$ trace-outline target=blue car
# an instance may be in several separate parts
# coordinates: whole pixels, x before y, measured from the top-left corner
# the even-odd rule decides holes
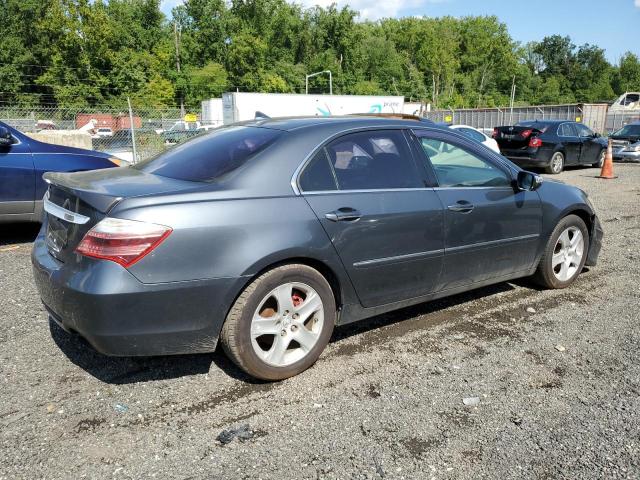
[[[40,142],[29,137],[0,121],[0,223],[28,221],[40,222],[42,215],[42,199],[48,187],[42,177],[45,172],[74,172],[115,167],[122,164],[121,160],[100,152]]]

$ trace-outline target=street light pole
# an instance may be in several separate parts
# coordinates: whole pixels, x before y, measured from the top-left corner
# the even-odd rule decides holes
[[[329,70],[323,70],[325,71],[316,72],[305,76],[305,94],[308,94],[308,79],[322,74],[328,73],[329,75],[330,89],[330,95],[334,94],[333,93],[332,84],[332,72]]]

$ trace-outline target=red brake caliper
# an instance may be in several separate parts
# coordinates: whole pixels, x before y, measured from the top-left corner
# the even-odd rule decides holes
[[[295,293],[293,293],[291,299],[292,297],[292,302],[294,307],[296,307],[300,305],[304,300],[299,294]]]

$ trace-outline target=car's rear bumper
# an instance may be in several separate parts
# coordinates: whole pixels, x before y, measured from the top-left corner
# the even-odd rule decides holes
[[[542,168],[548,166],[550,160],[549,156],[539,149],[535,148],[531,148],[524,150],[503,150],[502,155],[509,159],[509,160],[522,168]]]
[[[143,284],[125,269],[114,263],[107,261],[83,259],[83,269],[75,265],[61,263],[50,255],[42,234],[36,239],[32,253],[32,259],[35,282],[45,307],[55,321],[66,330],[79,334],[101,353],[117,356],[144,356],[209,352],[215,350],[219,333],[229,308],[234,299],[236,289],[244,282],[244,278],[227,278],[155,284]]]

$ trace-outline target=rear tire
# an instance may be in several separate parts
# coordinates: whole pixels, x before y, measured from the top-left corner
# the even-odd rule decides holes
[[[549,165],[545,168],[545,172],[551,174],[559,174],[563,171],[564,167],[565,158],[563,152],[555,152],[551,158]]]
[[[221,340],[224,351],[235,364],[250,375],[259,379],[272,381],[284,379],[299,374],[314,364],[328,343],[336,320],[336,305],[332,290],[326,279],[319,272],[308,266],[297,263],[276,268],[265,273],[251,283],[240,295],[231,309],[222,328]]]
[[[583,269],[586,260],[589,247],[589,236],[587,228],[583,220],[575,215],[568,215],[557,224],[550,237],[537,269],[532,278],[535,282],[547,288],[554,289],[560,289],[565,288],[572,284]]]

